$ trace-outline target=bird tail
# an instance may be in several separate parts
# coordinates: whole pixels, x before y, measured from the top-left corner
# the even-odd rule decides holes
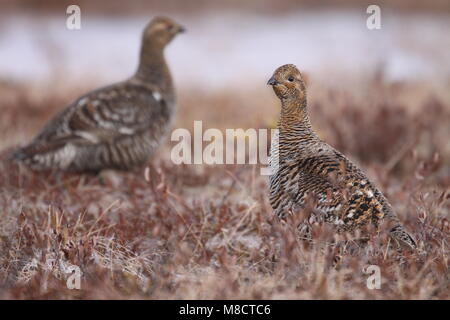
[[[29,159],[29,155],[26,152],[24,148],[19,148],[21,149],[16,150],[13,152],[8,156],[8,160],[12,161],[23,162]]]
[[[20,148],[15,151],[8,157],[10,161],[14,161],[16,162],[23,163],[34,168],[38,168],[44,165],[46,158],[46,154],[48,154],[47,150],[40,150],[38,145],[31,144],[30,145]]]
[[[396,243],[398,247],[401,247],[410,249],[415,250],[418,248],[417,243],[411,235],[405,230],[403,226],[399,225],[398,225],[391,229],[390,233],[393,239]]]

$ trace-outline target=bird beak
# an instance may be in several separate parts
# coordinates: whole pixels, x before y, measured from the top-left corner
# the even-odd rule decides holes
[[[182,26],[179,26],[178,33],[185,33],[186,32],[186,28]]]
[[[275,77],[272,77],[268,80],[267,85],[275,86],[273,85],[276,85],[280,83],[275,79],[273,78]]]

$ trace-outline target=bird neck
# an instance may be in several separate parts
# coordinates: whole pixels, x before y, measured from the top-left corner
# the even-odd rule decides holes
[[[282,105],[281,112],[278,124],[278,128],[279,132],[278,136],[279,154],[279,160],[282,161],[296,157],[296,155],[309,145],[316,143],[320,139],[313,131],[307,110],[306,98],[300,99],[291,99],[293,100],[285,99],[282,100]]]
[[[135,75],[136,78],[143,82],[153,84],[161,88],[163,92],[172,90],[172,81],[169,70],[164,55],[164,47],[161,47],[158,43],[154,43],[150,40],[146,41],[143,41],[141,48],[139,65]]]
[[[280,131],[289,132],[294,132],[301,135],[308,135],[313,134],[311,123],[308,114],[306,97],[304,94],[300,97],[290,98],[282,100],[282,104],[280,117],[279,122],[279,127]]]

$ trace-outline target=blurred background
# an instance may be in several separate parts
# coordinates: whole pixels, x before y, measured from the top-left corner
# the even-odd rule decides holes
[[[362,112],[369,122],[378,125],[369,113],[382,110],[381,105],[388,103],[387,112],[399,109],[407,113],[393,123],[391,131],[401,134],[401,124],[408,130],[414,120],[406,118],[409,114],[422,111],[425,104],[438,102],[444,105],[449,101],[450,69],[450,2],[444,0],[426,1],[330,1],[293,0],[205,1],[132,0],[125,2],[100,0],[92,1],[29,1],[7,0],[0,3],[0,105],[3,109],[0,120],[4,147],[25,143],[55,113],[85,91],[124,79],[132,74],[136,69],[142,29],[151,18],[157,15],[168,15],[187,27],[188,32],[176,38],[166,50],[167,59],[177,86],[179,98],[177,125],[191,129],[193,120],[203,119],[208,126],[222,128],[253,127],[274,127],[279,110],[277,101],[266,82],[276,67],[286,63],[295,63],[307,76],[313,122],[324,137],[339,147],[346,148],[351,144],[336,134],[336,116],[343,113],[341,107]],[[67,7],[76,3],[81,9],[81,30],[70,30],[66,27]],[[365,11],[371,3],[381,7],[381,30],[368,30],[366,21],[370,14]],[[394,134],[393,139],[399,139],[399,145],[405,144],[405,136]],[[378,136],[361,144],[374,143]],[[349,131],[345,118],[343,131]],[[346,135],[355,136],[360,128]],[[351,118],[352,123],[362,122]]]
[[[1,1],[0,62],[0,74],[3,79],[37,82],[63,74],[66,81],[85,79],[108,81],[128,76],[135,69],[141,31],[150,18],[158,14],[170,15],[185,25],[190,32],[175,41],[167,51],[169,61],[179,85],[217,86],[260,86],[276,67],[285,63],[294,63],[307,72],[326,78],[357,73],[364,74],[382,66],[388,79],[395,80],[428,77],[447,79],[450,71],[450,39],[447,34],[450,29],[450,3],[446,1],[403,1],[377,2],[381,9],[381,30],[369,30],[366,25],[368,1],[329,1],[287,0],[214,1],[198,0],[190,1],[134,0],[123,2],[101,0],[91,1]],[[72,3],[81,7],[81,30],[67,30],[66,25],[66,9]]]
[[[124,299],[145,298],[168,299],[449,299],[448,259],[450,201],[450,0],[347,1],[339,0],[254,0],[202,1],[138,0],[119,1],[1,0],[0,5],[0,298],[43,298]],[[424,249],[423,264],[408,256],[406,268],[380,250],[361,258],[347,256],[341,271],[330,268],[334,255],[327,254],[326,263],[321,248],[313,246],[296,246],[295,226],[277,224],[267,198],[267,177],[259,175],[255,165],[176,165],[170,160],[170,141],[151,160],[151,179],[145,180],[143,171],[122,173],[110,182],[102,183],[96,176],[72,175],[61,178],[57,175],[33,173],[5,160],[11,150],[29,142],[55,114],[87,91],[122,80],[132,75],[136,68],[142,30],[151,18],[162,14],[172,17],[187,28],[188,32],[176,37],[165,51],[177,88],[178,106],[174,128],[193,130],[193,120],[203,120],[203,128],[275,128],[280,109],[279,101],[266,83],[276,67],[288,63],[295,63],[307,77],[308,101],[312,123],[319,136],[358,164],[388,198],[405,227],[418,239],[419,247]],[[365,279],[358,276],[366,265],[375,263],[382,267],[383,285],[381,290],[368,290]],[[84,275],[81,291],[67,289],[64,281],[65,265],[81,266]],[[73,3],[81,7],[81,30],[68,30],[66,8]],[[368,30],[366,10],[371,3],[381,7],[381,29]],[[321,242],[333,238],[331,228],[318,234]]]

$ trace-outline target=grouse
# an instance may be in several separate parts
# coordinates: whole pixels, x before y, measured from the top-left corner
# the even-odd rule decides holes
[[[306,221],[321,221],[334,225],[338,233],[360,231],[364,232],[364,227],[373,226],[379,232],[382,221],[388,223],[389,229],[389,236],[398,248],[416,249],[416,243],[403,227],[385,197],[374,185],[359,168],[338,151],[320,139],[313,130],[308,116],[306,87],[300,72],[293,64],[287,64],[278,68],[268,82],[281,102],[281,111],[278,123],[278,129],[272,140],[269,162],[271,170],[269,178],[270,190],[270,202],[275,214],[281,218],[286,218],[286,213],[293,213],[300,209],[305,208],[312,197],[315,208]],[[301,223],[299,227],[310,237],[307,223]]]
[[[92,91],[80,97],[50,121],[31,143],[15,152],[12,158],[25,164],[36,170],[56,170],[82,172],[98,172],[104,169],[129,170],[136,166],[143,165],[154,152],[162,140],[168,133],[175,110],[175,98],[174,87],[169,70],[164,57],[164,49],[178,33],[185,31],[183,27],[168,17],[155,17],[145,28],[142,38],[139,65],[134,75],[127,80]]]

